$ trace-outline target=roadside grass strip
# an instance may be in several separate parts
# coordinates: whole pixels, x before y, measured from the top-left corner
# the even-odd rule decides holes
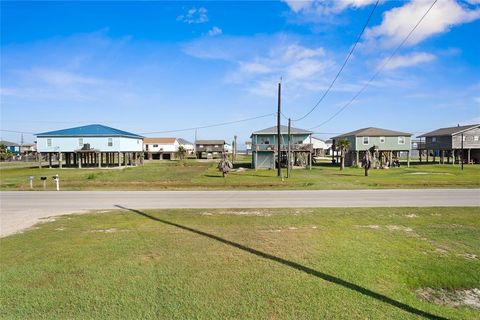
[[[118,210],[80,215],[61,216],[52,221],[39,224],[27,231],[0,239],[0,268],[1,274],[0,317],[4,319],[35,318],[104,319],[160,318],[175,319],[249,319],[292,319],[335,318],[366,319],[478,319],[480,315],[479,305],[480,279],[480,213],[478,208],[388,208],[180,210],[140,210],[118,206]]]

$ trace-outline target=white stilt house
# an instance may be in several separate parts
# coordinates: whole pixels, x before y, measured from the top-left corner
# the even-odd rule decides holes
[[[40,159],[47,157],[50,168],[53,160],[57,161],[60,168],[64,165],[68,166],[91,167],[134,165],[143,163],[143,137],[139,135],[106,126],[98,124],[90,125],[36,134],[37,138],[37,151]]]

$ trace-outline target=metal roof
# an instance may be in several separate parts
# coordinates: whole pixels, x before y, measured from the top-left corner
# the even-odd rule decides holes
[[[409,133],[403,132],[384,129],[380,128],[372,127],[367,127],[350,132],[342,134],[338,136],[332,137],[332,139],[334,139],[351,136],[404,136],[410,136],[413,134]]]
[[[96,124],[89,125],[71,128],[35,134],[38,137],[73,137],[96,136],[106,136],[110,137],[114,136],[136,138],[143,138],[142,136],[132,133],[109,127],[104,125]]]
[[[0,143],[1,144],[5,145],[7,147],[16,146],[20,146],[19,144],[12,142],[4,140],[1,140]]]
[[[273,126],[265,129],[253,132],[252,135],[264,135],[277,134],[278,132],[277,126]],[[306,130],[292,127],[291,128],[291,134],[311,134],[314,132]],[[281,134],[288,134],[288,126],[281,125],[280,128]]]
[[[174,144],[177,139],[175,138],[144,138],[143,141],[146,144]]]
[[[180,144],[185,145],[192,145],[194,144],[185,139],[181,138],[177,138],[177,140]]]
[[[223,145],[225,144],[225,140],[198,140],[197,139],[196,144],[203,144],[207,145],[210,144],[219,145]]]
[[[461,133],[469,130],[476,127],[480,127],[480,124],[475,124],[471,125],[459,126],[451,127],[441,128],[424,134],[417,137],[420,138],[424,137],[443,136],[449,136],[459,134]]]

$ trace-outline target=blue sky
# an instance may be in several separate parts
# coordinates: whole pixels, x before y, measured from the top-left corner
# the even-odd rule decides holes
[[[283,113],[294,119],[301,117],[313,107],[336,74],[377,0],[338,0],[334,1],[167,2],[1,2],[1,126],[3,130],[41,132],[94,123],[100,123],[140,134],[201,126],[275,113],[277,84],[281,76]],[[375,126],[419,134],[443,126],[480,122],[480,1],[438,0],[417,30],[365,91],[347,108],[332,120],[313,130],[322,138],[368,126]],[[381,0],[355,52],[331,91],[314,112],[293,126],[308,129],[325,121],[354,96],[402,40],[434,0],[390,1]],[[235,134],[245,142],[252,131],[275,125],[273,116],[226,126],[198,130],[198,138],[223,138],[230,142]],[[194,130],[180,132],[149,134],[145,136],[175,136],[193,140]],[[19,142],[21,134],[2,131],[2,139]],[[33,136],[24,133],[24,141],[33,141]]]

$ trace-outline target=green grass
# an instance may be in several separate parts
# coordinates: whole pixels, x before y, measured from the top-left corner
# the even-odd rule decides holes
[[[470,165],[461,170],[459,165],[413,165],[409,168],[405,167],[382,170],[371,170],[369,177],[364,177],[363,168],[347,168],[341,172],[339,168],[324,164],[313,166],[312,170],[300,169],[293,170],[293,177],[289,179],[278,178],[275,170],[256,170],[249,169],[249,158],[244,158],[236,165],[245,170],[230,173],[224,180],[218,171],[215,162],[198,162],[194,160],[180,161],[153,161],[141,166],[122,169],[117,168],[101,169],[70,169],[46,168],[12,168],[4,167],[0,169],[0,190],[29,190],[29,176],[35,176],[34,190],[42,190],[41,176],[46,176],[50,179],[46,188],[53,191],[54,185],[50,178],[55,174],[60,174],[62,190],[138,190],[213,189],[355,189],[374,188],[480,188],[480,165]]]
[[[0,316],[5,319],[56,319],[60,318],[79,319],[135,319],[140,318],[159,319],[226,319],[230,318],[283,319],[341,318],[346,319],[417,319],[420,312],[455,319],[478,319],[480,312],[466,307],[449,307],[420,300],[415,291],[422,288],[468,289],[480,287],[480,263],[478,258],[468,259],[465,254],[480,255],[480,213],[478,208],[357,208],[353,209],[169,210],[136,212],[123,210],[113,212],[61,217],[24,233],[0,239],[1,302]]]

